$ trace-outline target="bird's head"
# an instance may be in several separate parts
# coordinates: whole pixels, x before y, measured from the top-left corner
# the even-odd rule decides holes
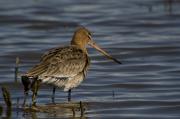
[[[89,45],[91,46],[100,52],[107,57],[107,58],[112,60],[118,63],[119,64],[121,64],[121,62],[114,58],[101,48],[95,43],[91,36],[91,32],[87,29],[84,27],[79,27],[75,32],[73,36],[73,38],[71,42],[72,45],[75,45],[79,47],[83,50],[86,50],[86,46]]]

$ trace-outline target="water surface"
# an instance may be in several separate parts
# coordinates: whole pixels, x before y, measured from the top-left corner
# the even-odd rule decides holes
[[[77,1],[69,0],[27,0],[1,0],[0,5],[0,85],[7,84],[12,94],[13,103],[16,103],[16,99],[20,97],[20,103],[22,103],[23,91],[21,86],[13,86],[14,78],[14,73],[15,59],[18,55],[20,59],[20,73],[24,73],[35,64],[38,63],[41,56],[44,52],[51,48],[59,46],[68,45],[74,31],[79,25],[85,26],[92,32],[94,40],[108,52],[118,59],[122,61],[122,66],[108,60],[92,48],[89,48],[89,54],[91,58],[91,65],[86,80],[77,88],[72,93],[73,101],[84,101],[90,105],[86,111],[85,117],[92,119],[97,118],[106,118],[113,119],[117,118],[142,119],[163,119],[167,118],[172,119],[179,119],[180,101],[180,41],[180,2],[176,0],[105,0],[88,1],[81,0]],[[20,110],[14,109],[11,114],[11,118],[71,118],[71,116],[63,115],[52,115],[43,113],[25,114]],[[51,88],[46,87],[42,87],[39,92],[37,100],[39,104],[45,104],[51,102]],[[67,102],[67,94],[59,89],[56,94],[56,102]],[[4,104],[2,96],[0,97],[0,104]],[[1,117],[6,117],[5,108]]]

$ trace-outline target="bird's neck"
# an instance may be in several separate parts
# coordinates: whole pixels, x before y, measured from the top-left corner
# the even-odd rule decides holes
[[[72,45],[80,49],[86,53],[87,55],[87,50],[86,45],[82,45],[81,43],[75,42],[71,42],[71,46]]]

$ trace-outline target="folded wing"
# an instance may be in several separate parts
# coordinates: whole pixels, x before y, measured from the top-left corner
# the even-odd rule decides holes
[[[34,67],[30,70],[28,71],[26,75],[30,77],[36,77],[36,76],[43,81],[48,82],[48,79],[49,80],[55,79],[58,80],[62,79],[63,80],[70,79],[82,72],[86,71],[87,66],[89,62],[88,63],[88,58],[86,54],[80,49],[74,46],[70,46],[66,47],[53,49],[43,55],[39,64]],[[47,81],[45,81],[46,79]],[[52,81],[49,81],[50,82]]]

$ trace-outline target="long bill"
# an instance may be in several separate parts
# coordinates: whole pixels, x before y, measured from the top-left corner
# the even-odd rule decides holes
[[[123,64],[121,62],[114,58],[102,49],[92,40],[90,40],[90,42],[88,44],[100,52],[104,55],[109,59],[110,59],[119,64]]]

